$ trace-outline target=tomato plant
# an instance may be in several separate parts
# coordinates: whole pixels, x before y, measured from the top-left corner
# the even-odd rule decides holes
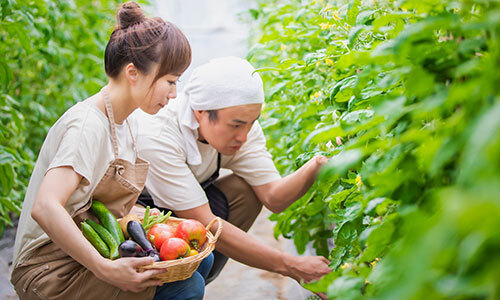
[[[78,0],[72,1],[53,0],[41,1],[8,1],[1,1],[0,10],[0,91],[0,178],[0,234],[5,224],[12,225],[11,213],[19,214],[25,190],[39,151],[48,130],[60,115],[69,107],[95,93],[106,83],[103,60],[105,47],[116,19],[115,13],[120,1],[115,0],[87,1]]]
[[[273,233],[292,239],[301,254],[310,244],[318,254],[330,258],[333,272],[316,283],[304,285],[312,291],[327,292],[330,299],[450,299],[493,299],[500,296],[499,270],[493,266],[500,258],[500,233],[494,229],[500,226],[500,75],[500,3],[496,1],[420,1],[414,0],[390,1],[263,1],[250,13],[254,19],[252,46],[247,58],[258,66],[265,84],[266,105],[260,121],[267,136],[269,148],[281,172],[288,175],[317,153],[327,154],[331,159],[309,192],[286,210],[270,218],[277,222]]]

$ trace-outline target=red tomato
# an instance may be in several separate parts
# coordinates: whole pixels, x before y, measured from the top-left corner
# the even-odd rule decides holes
[[[206,237],[206,229],[201,222],[192,219],[188,219],[181,222],[178,226],[175,233],[175,237],[180,238],[188,242],[191,247],[199,251],[205,242],[207,238]]]
[[[164,230],[160,232],[154,236],[153,241],[154,245],[157,250],[160,249],[161,249],[162,244],[167,240],[173,237],[174,237],[174,233],[172,231],[168,230]]]
[[[190,249],[189,245],[183,240],[178,238],[172,237],[164,242],[160,250],[160,260],[171,260],[185,257],[189,255]]]
[[[165,231],[169,232],[173,235],[175,231],[172,227],[166,224],[160,223],[152,226],[148,232],[147,237],[150,242],[155,244],[156,249],[159,250],[160,248],[161,247],[156,247],[156,236],[160,234],[158,233]]]

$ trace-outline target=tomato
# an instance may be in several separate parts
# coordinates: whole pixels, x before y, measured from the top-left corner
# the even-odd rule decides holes
[[[161,249],[162,244],[167,240],[173,237],[174,237],[174,235],[172,231],[168,230],[164,230],[162,231],[161,231],[153,237],[153,242],[156,249]]]
[[[174,236],[174,229],[170,226],[166,224],[159,223],[152,226],[148,232],[147,236],[149,241],[154,244],[155,247],[158,251],[161,247],[161,244],[166,240],[169,238]]]
[[[160,250],[160,260],[171,260],[186,257],[189,253],[191,249],[190,248],[186,241],[176,237],[172,237],[164,242]]]
[[[170,231],[173,233],[175,232],[172,227],[166,224],[160,223],[152,226],[148,232],[148,239],[152,242],[150,238],[150,236],[156,236],[159,232],[164,231]]]
[[[178,226],[175,233],[175,237],[181,238],[182,239],[189,243],[190,246],[198,251],[202,247],[206,240],[206,229],[201,222],[192,219],[188,219],[181,222]]]

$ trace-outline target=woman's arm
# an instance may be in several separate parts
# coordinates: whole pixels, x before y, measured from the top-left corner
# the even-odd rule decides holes
[[[150,286],[156,286],[162,283],[149,278],[162,272],[159,270],[151,270],[141,273],[137,272],[137,267],[153,263],[153,258],[149,257],[143,258],[121,258],[113,261],[102,257],[92,245],[88,242],[64,207],[71,194],[76,190],[82,177],[70,167],[60,167],[49,170],[46,174],[40,186],[33,205],[31,214],[33,218],[59,247],[74,259],[90,270],[97,277],[123,290],[138,292]]]

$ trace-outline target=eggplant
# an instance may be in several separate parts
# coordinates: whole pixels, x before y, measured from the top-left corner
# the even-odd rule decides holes
[[[140,245],[135,242],[131,240],[126,240],[120,244],[118,248],[118,250],[120,257],[143,257],[147,256],[147,254]]]
[[[141,246],[144,251],[149,255],[155,252],[155,251],[152,245],[148,239],[146,238],[146,234],[143,227],[142,226],[139,222],[132,220],[127,223],[127,231],[129,235],[132,239],[134,241]]]
[[[161,260],[157,251],[155,250],[154,252],[150,253],[150,256],[154,258],[154,262],[158,262],[161,261]]]

